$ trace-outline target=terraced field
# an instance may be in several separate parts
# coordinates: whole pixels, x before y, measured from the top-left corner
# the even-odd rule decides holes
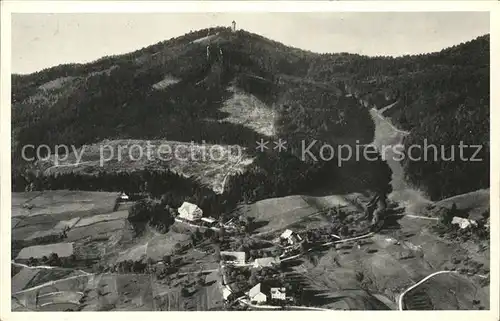
[[[419,289],[412,292],[405,297],[404,304],[404,309],[407,310],[433,310],[434,308],[433,304],[430,298],[424,290]]]

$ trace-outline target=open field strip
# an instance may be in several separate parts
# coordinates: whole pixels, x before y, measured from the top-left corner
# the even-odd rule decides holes
[[[79,220],[73,227],[76,228],[82,227],[98,223],[128,218],[129,213],[125,210],[123,211],[119,211],[108,214],[100,214],[88,217],[85,217]]]

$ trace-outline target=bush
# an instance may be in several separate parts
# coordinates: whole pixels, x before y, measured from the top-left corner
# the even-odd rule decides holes
[[[169,210],[164,207],[161,202],[150,199],[143,199],[134,204],[129,210],[129,215],[128,219],[135,227],[140,226],[144,223],[148,223],[150,226],[154,227],[161,233],[166,233],[168,229],[174,222],[174,218],[171,214]]]
[[[187,288],[182,288],[181,290],[181,294],[183,297],[187,297],[191,294]]]
[[[433,209],[434,215],[435,216],[437,216],[439,220],[439,224],[443,226],[444,227],[451,227],[451,223],[456,212],[456,206],[454,203],[451,210],[444,207],[440,207],[436,209]],[[455,208],[455,210],[452,209]]]

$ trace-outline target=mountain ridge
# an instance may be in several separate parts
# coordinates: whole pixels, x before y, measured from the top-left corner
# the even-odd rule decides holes
[[[373,135],[373,125],[367,112],[361,105],[379,108],[400,101],[386,113],[398,127],[412,132],[406,142],[420,142],[423,134],[429,134],[429,126],[445,126],[438,133],[456,132],[454,136],[445,139],[445,143],[467,135],[465,128],[476,133],[479,143],[486,145],[489,112],[485,104],[489,97],[489,77],[483,67],[489,66],[489,35],[481,36],[471,41],[430,54],[398,57],[370,57],[353,54],[318,54],[290,47],[246,31],[231,32],[227,27],[195,31],[124,55],[102,58],[90,64],[58,66],[26,76],[13,76],[13,157],[19,156],[19,146],[63,143],[78,146],[96,143],[104,139],[163,139],[240,145],[253,148],[256,141],[265,137],[244,125],[227,122],[228,110],[221,111],[222,104],[234,94],[226,89],[235,86],[258,99],[276,113],[275,122],[278,137],[282,137],[297,149],[301,140],[313,138],[336,145],[356,139],[369,144]],[[431,166],[416,162],[405,162],[409,180],[424,188],[435,200],[484,187],[490,182],[483,173],[467,188],[463,182],[465,174],[457,173],[456,167],[467,173],[485,171],[487,164],[435,164]],[[429,169],[447,170],[442,175],[445,187],[433,187]],[[219,32],[218,36],[211,40],[211,51],[207,59],[205,44],[192,43],[197,39]],[[466,124],[463,130],[449,130],[451,117],[441,117],[445,111]],[[159,91],[151,87],[168,78],[175,79]],[[462,86],[456,79],[461,79],[470,89],[464,95]],[[422,127],[422,110],[428,120]],[[431,133],[431,140],[439,142],[440,138]],[[222,49],[223,59],[218,58],[217,49]],[[466,113],[473,121],[463,118]],[[217,120],[207,122],[200,119]]]

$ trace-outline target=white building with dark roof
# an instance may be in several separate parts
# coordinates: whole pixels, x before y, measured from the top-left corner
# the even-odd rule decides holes
[[[289,229],[287,229],[280,235],[280,239],[285,240],[289,243],[287,244],[293,245],[298,243],[302,241],[302,238],[298,234],[293,231]]]
[[[129,196],[125,193],[123,192],[119,195],[119,199],[122,201],[127,201],[129,200]]]
[[[201,219],[203,214],[203,211],[196,205],[188,202],[184,202],[178,209],[179,217],[180,218],[190,221],[196,221]]]

